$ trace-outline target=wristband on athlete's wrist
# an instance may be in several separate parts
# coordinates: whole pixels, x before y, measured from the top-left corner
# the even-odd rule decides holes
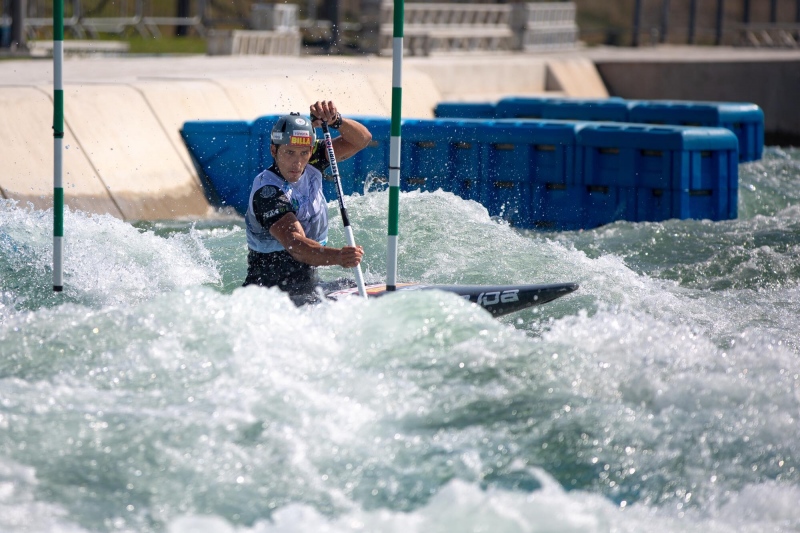
[[[337,129],[342,125],[342,117],[341,115],[338,111],[333,122],[328,125],[332,128]]]

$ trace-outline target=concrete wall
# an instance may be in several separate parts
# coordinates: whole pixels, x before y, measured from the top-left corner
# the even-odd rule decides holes
[[[41,209],[52,206],[53,182],[53,143],[52,139],[53,105],[51,97],[45,92],[36,87],[0,87],[0,162],[0,194],[4,198],[13,198],[25,204],[29,202]],[[65,192],[72,208],[96,212],[106,212],[122,218],[121,212],[98,174],[75,140],[74,132],[67,124],[65,129],[66,147],[64,151],[65,176]]]
[[[262,115],[306,110],[312,101],[332,98],[344,114],[391,116],[392,59],[365,57],[319,57],[289,58],[262,56],[215,57],[191,56],[183,58],[149,57],[74,59],[65,61],[65,139],[64,162],[65,198],[68,207],[96,213],[108,213],[128,220],[203,217],[211,212],[178,131],[187,120],[252,120]],[[591,49],[570,54],[530,54],[464,55],[405,59],[403,66],[403,117],[432,118],[434,107],[441,101],[494,101],[505,96],[544,95],[600,98],[610,94],[635,99],[669,99],[754,102],[764,110],[767,144],[784,141],[800,145],[800,51],[748,50],[713,47],[658,47],[637,49]],[[52,121],[52,61],[4,61],[0,63],[0,196],[47,209],[52,204],[53,160]]]
[[[746,102],[758,104],[765,114],[766,144],[800,144],[800,98],[797,93],[800,86],[800,51],[743,50],[735,49],[713,49],[699,52],[690,47],[675,47],[659,54],[657,50],[645,51],[637,56],[614,57],[598,52],[593,59],[610,94],[630,99],[664,99],[706,101]]]
[[[333,99],[344,114],[391,116],[392,63],[390,59],[321,57],[295,59],[255,57],[223,58],[102,58],[65,61],[65,137],[64,164],[65,202],[70,208],[96,213],[107,213],[132,221],[206,216],[211,212],[178,130],[188,120],[252,120],[262,115],[294,111],[307,112],[309,104],[320,99]],[[491,101],[506,95],[560,94],[601,97],[607,95],[593,64],[586,60],[542,58],[521,54],[486,57],[428,58],[403,62],[403,117],[430,118],[436,105],[443,100]],[[52,206],[53,160],[52,121],[52,63],[43,61],[0,62],[0,195],[43,209]]]

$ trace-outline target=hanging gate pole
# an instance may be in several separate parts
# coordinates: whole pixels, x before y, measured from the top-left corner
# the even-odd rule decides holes
[[[63,162],[64,114],[64,101],[62,71],[63,62],[64,0],[54,0],[53,15],[54,104],[53,134],[54,138],[54,183],[53,206],[54,219],[53,248],[53,290],[60,293],[63,289],[63,251],[64,217]]]
[[[389,171],[389,199],[388,222],[387,263],[387,276],[386,287],[387,291],[396,291],[399,221],[400,168],[402,89],[403,27],[404,19],[404,0],[394,0],[393,25],[392,105]]]

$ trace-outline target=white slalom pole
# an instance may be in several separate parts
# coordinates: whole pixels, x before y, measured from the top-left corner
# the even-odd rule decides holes
[[[348,246],[355,246],[354,236],[352,231],[343,198],[343,191],[340,177],[328,125],[326,121],[322,121],[322,127],[326,149],[332,173],[335,179],[338,201]],[[353,269],[359,293],[363,298],[367,298],[365,285],[360,265],[356,265]]]
[[[389,193],[387,251],[387,272],[386,291],[396,291],[398,253],[399,214],[401,143],[402,76],[404,6],[404,0],[394,0],[393,27],[393,51],[391,123],[389,174]]]
[[[58,292],[63,291],[63,258],[64,202],[63,174],[64,100],[62,73],[63,59],[63,40],[64,26],[63,22],[64,8],[63,0],[54,0],[53,15],[53,24],[54,30],[53,37],[54,85],[54,117],[53,124],[54,146],[54,184],[53,207],[54,216],[53,249],[53,291]]]

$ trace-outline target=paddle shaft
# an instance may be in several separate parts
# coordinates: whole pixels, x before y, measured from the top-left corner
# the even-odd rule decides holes
[[[335,181],[340,212],[344,227],[347,242],[349,246],[356,246],[346,209],[344,202],[344,196],[337,164],[332,144],[332,139],[327,122],[322,120],[322,127],[327,154],[333,176]],[[362,297],[367,298],[365,285],[360,265],[356,265],[353,269],[359,293]]]

